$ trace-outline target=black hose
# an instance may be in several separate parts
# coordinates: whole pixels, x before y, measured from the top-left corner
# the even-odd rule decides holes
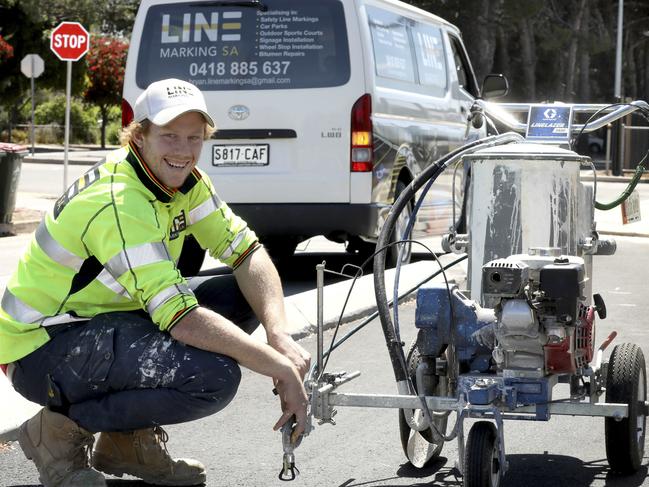
[[[402,192],[394,203],[379,236],[376,247],[378,249],[386,247],[396,224],[398,217],[405,207],[423,185],[430,180],[434,181],[443,171],[447,166],[447,162],[464,153],[483,145],[514,142],[523,138],[516,134],[511,134],[506,134],[488,137],[466,144],[444,156],[428,167],[411,182]],[[374,286],[378,312],[392,365],[397,382],[407,381],[408,377],[406,361],[403,349],[404,344],[399,341],[394,325],[391,319],[385,285],[385,262],[386,256],[385,252],[380,252],[375,256],[373,269],[374,273]]]

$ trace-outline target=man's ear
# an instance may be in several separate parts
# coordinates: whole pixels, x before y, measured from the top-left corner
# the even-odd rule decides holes
[[[132,140],[136,146],[140,149],[142,148],[143,144],[144,135],[142,131],[143,130],[135,130],[132,135]]]

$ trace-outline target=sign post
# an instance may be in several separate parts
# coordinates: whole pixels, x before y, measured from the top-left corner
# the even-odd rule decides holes
[[[33,157],[35,150],[34,120],[35,102],[35,78],[39,77],[44,72],[44,63],[42,58],[37,54],[28,54],[21,60],[21,71],[23,74],[31,79],[31,127],[30,131],[31,143],[31,154]]]
[[[67,61],[66,92],[65,128],[64,145],[64,168],[63,191],[67,191],[68,154],[69,144],[70,114],[71,88],[71,80],[72,62],[81,59],[87,52],[89,48],[89,34],[85,28],[78,22],[62,22],[53,30],[50,39],[50,47],[57,57],[63,61]]]

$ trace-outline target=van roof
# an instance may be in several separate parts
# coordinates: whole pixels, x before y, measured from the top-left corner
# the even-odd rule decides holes
[[[459,28],[450,22],[428,11],[422,9],[418,7],[413,6],[400,0],[379,0],[383,3],[391,5],[395,7],[410,11],[417,14],[430,18],[451,28],[459,34],[460,33]]]
[[[380,0],[380,2],[408,11],[430,18],[453,29],[459,36],[460,33],[459,28],[450,22],[432,13],[399,0]],[[185,2],[189,0],[143,0],[140,6],[147,8],[153,5],[164,3],[176,3]],[[208,1],[210,0],[203,0]]]

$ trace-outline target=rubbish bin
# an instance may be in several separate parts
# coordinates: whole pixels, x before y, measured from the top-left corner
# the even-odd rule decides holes
[[[22,161],[27,151],[26,146],[8,143],[0,143],[0,237],[12,234],[12,215],[15,208],[16,197],[20,175]]]

